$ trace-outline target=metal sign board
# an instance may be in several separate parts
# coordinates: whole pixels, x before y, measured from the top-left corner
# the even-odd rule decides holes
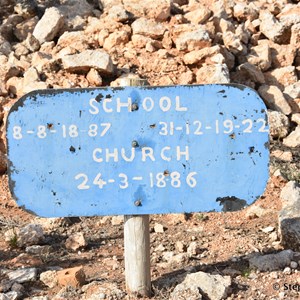
[[[22,97],[12,108],[8,116],[7,131],[10,188],[14,197],[20,206],[38,215],[47,217],[171,213],[206,211],[235,210],[250,204],[263,193],[268,177],[268,129],[266,107],[255,91],[241,85],[193,85],[187,86],[106,88],[55,90],[44,90],[32,92]]]

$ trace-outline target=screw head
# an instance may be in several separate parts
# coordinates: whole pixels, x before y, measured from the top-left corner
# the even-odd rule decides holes
[[[141,200],[136,200],[134,203],[135,206],[141,206],[142,205]]]
[[[131,142],[133,148],[137,148],[139,145],[137,141],[135,139],[133,142],[132,140],[132,144]]]
[[[133,103],[131,106],[131,111],[136,111],[140,108],[139,107],[137,103]]]

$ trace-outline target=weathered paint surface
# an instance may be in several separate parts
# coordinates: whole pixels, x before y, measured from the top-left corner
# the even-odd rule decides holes
[[[195,85],[191,86],[109,88],[35,91],[22,97],[12,108],[8,116],[7,129],[9,176],[11,191],[19,205],[38,215],[47,217],[108,215],[119,214],[145,214],[232,210],[239,209],[254,202],[264,191],[268,177],[268,125],[265,105],[254,91],[244,86],[222,85]]]

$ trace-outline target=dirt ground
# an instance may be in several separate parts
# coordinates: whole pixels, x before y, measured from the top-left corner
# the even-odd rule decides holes
[[[281,207],[280,192],[286,181],[281,177],[272,176],[269,180],[265,193],[254,205],[265,209],[263,215],[259,217],[253,217],[249,211],[250,207],[238,212],[216,213],[197,213],[186,215],[154,215],[150,216],[151,260],[151,274],[153,295],[152,299],[168,299],[170,293],[177,284],[182,281],[182,276],[190,271],[202,271],[214,274],[229,275],[233,278],[232,292],[228,299],[299,299],[299,292],[291,290],[284,291],[284,284],[297,284],[299,280],[298,270],[293,270],[290,275],[282,271],[262,273],[249,269],[248,259],[254,253],[274,253],[282,249],[279,243],[270,239],[270,234],[261,230],[267,227],[273,227],[276,232],[278,224],[277,215]],[[0,208],[1,235],[0,244],[1,268],[12,268],[35,266],[41,270],[45,270],[52,266],[59,266],[65,268],[83,265],[87,278],[87,282],[98,281],[109,283],[116,283],[121,290],[125,290],[124,265],[123,224],[111,226],[112,217],[70,218],[61,221],[59,226],[46,233],[45,244],[52,246],[50,252],[37,256],[24,253],[24,249],[15,248],[4,241],[4,232],[9,228],[21,226],[34,221],[35,217],[18,208],[12,199],[9,191],[6,174],[0,178],[1,201]],[[198,253],[181,261],[171,264],[166,261],[164,253],[172,251],[176,254],[183,250],[195,240],[200,246]],[[83,232],[88,242],[88,246],[80,251],[73,252],[65,249],[64,244],[67,237],[73,232]],[[54,295],[59,291],[59,287],[50,289],[38,281],[33,284],[26,284],[28,295]],[[161,224],[164,228],[164,233],[155,233],[154,224]],[[179,240],[182,244],[184,249],[180,251],[176,244]],[[274,284],[279,284],[280,290],[274,290]],[[80,293],[76,297],[80,298]]]

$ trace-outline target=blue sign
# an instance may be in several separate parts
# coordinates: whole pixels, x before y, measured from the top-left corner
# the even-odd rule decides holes
[[[255,91],[240,85],[192,85],[185,86],[104,88],[35,91],[23,96],[12,108],[8,116],[7,131],[10,188],[18,204],[34,214],[46,217],[174,213],[205,211],[227,211],[239,209],[252,203],[263,193],[268,177],[268,129],[266,107]]]

